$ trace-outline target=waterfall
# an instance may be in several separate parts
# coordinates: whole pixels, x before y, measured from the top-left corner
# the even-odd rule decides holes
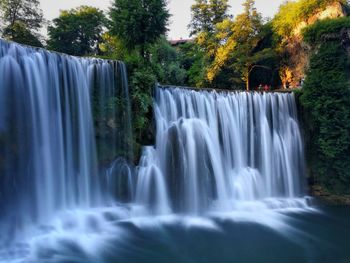
[[[121,155],[132,160],[130,104],[125,64],[119,62],[88,58],[79,58],[15,44],[0,39],[0,211],[0,232],[3,240],[11,239],[19,233],[23,233],[29,225],[48,222],[57,212],[69,209],[88,208],[104,205],[109,199],[105,190],[112,188],[107,180],[99,175],[97,159],[108,162]],[[108,156],[101,155],[108,152]]]
[[[121,62],[89,58],[79,58],[28,47],[0,40],[0,210],[0,230],[6,238],[24,230],[28,225],[48,222],[58,211],[97,207],[113,204],[116,200],[142,206],[146,213],[161,214],[178,213],[201,214],[208,211],[232,211],[256,205],[270,207],[293,206],[295,200],[304,195],[304,155],[294,95],[290,93],[264,93],[197,91],[180,88],[156,88],[154,106],[156,125],[156,146],[145,146],[136,177],[134,168],[129,163],[133,160],[130,103],[125,65]]]
[[[281,227],[278,215],[269,212],[282,208],[307,207],[304,196],[304,155],[294,95],[290,93],[265,93],[198,91],[173,87],[159,87],[155,89],[154,107],[156,126],[156,145],[144,147],[139,165],[136,169],[131,163],[134,159],[130,104],[126,68],[122,62],[104,60],[95,58],[79,58],[24,46],[0,40],[0,262],[63,262],[80,260],[86,262],[111,262],[112,251],[144,226],[156,227],[162,224],[180,224],[217,229],[214,217],[237,211],[244,219],[260,221],[254,217],[264,215],[261,223]],[[122,245],[116,254],[124,250]]]
[[[257,205],[271,208],[300,205],[300,202],[293,202],[304,195],[304,160],[303,145],[298,120],[295,99],[293,93],[221,92],[197,91],[180,88],[167,88],[157,87],[155,93],[154,107],[157,130],[155,147],[146,147],[140,162],[135,202],[146,206],[157,213],[164,214],[170,211],[183,213],[198,214],[212,210],[217,211],[231,211],[245,208],[256,209]]]

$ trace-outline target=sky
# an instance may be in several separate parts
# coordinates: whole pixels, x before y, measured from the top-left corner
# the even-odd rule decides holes
[[[178,39],[183,38],[185,39],[189,37],[187,26],[191,19],[191,15],[190,8],[194,1],[195,0],[169,0],[169,10],[172,15],[169,28],[168,37],[170,39]],[[104,10],[108,10],[108,8],[111,4],[111,0],[40,0],[43,11],[46,19],[51,20],[59,15],[60,10],[71,9],[83,5],[95,6]],[[256,0],[256,6],[258,11],[262,13],[264,17],[272,17],[277,11],[280,4],[284,2],[284,0]],[[243,11],[242,4],[245,0],[229,0],[231,7],[230,14],[236,15]]]

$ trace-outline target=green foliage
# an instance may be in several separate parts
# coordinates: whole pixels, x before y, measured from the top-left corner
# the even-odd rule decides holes
[[[299,23],[303,21],[306,21],[312,16],[329,5],[338,2],[342,4],[346,4],[346,0],[301,0],[297,1],[288,1],[284,4],[280,6],[279,12],[278,12],[273,20],[273,27],[275,32],[281,36],[286,37],[290,36],[290,35]]]
[[[257,68],[262,69],[270,74],[274,71],[277,53],[272,48],[272,32],[269,24],[264,25],[261,14],[257,12],[253,0],[248,0],[243,4],[244,12],[236,17],[235,20],[225,20],[216,27],[217,31],[215,37],[218,44],[218,47],[214,55],[214,60],[207,69],[207,79],[213,84],[218,87],[225,78],[229,78],[231,82],[226,82],[225,85],[230,85],[231,87],[242,88],[244,82],[248,90],[250,86],[250,76]]]
[[[349,56],[342,46],[339,40],[320,43],[319,47],[311,59],[310,66],[305,82],[301,99],[302,104],[309,113],[308,127],[307,128],[310,135],[310,145],[309,156],[312,169],[317,181],[321,184],[327,187],[330,191],[340,193],[350,193],[350,183],[350,86],[347,73],[348,71]],[[316,27],[323,31],[324,26],[319,25],[312,28],[313,33]],[[323,25],[328,25],[328,21]]]
[[[133,114],[133,126],[135,138],[135,151],[139,154],[141,145],[152,144],[154,139],[153,128],[152,93],[157,81],[167,81],[182,82],[184,72],[180,66],[177,58],[179,54],[161,37],[167,32],[167,26],[170,15],[166,7],[167,3],[165,0],[114,0],[110,13],[109,32],[103,35],[103,41],[100,45],[101,50],[104,57],[121,60],[125,61],[128,67],[130,92],[132,100]]]
[[[262,38],[261,31],[262,33],[263,23],[261,14],[257,12],[256,8],[254,6],[254,0],[247,0],[244,4],[245,9],[244,13],[237,16],[234,25],[232,38],[235,43],[236,47],[234,50],[233,55],[235,61],[232,66],[236,71],[240,73],[242,80],[246,82],[247,89],[249,89],[249,76],[253,67],[261,61],[265,59],[265,57],[271,53],[270,50],[258,50],[258,45]]]
[[[192,46],[192,50],[187,50],[195,56],[192,62],[191,61],[192,66],[188,68],[188,83],[197,87],[204,87],[210,85],[207,76],[207,69],[214,59],[220,43],[216,38],[217,31],[217,26],[227,20],[230,20],[231,16],[228,13],[229,6],[227,0],[198,0],[191,6],[192,15],[192,19],[189,27],[191,31],[191,35],[196,35],[196,41],[198,48]],[[193,54],[195,50],[198,54]]]
[[[164,35],[167,30],[167,26],[170,15],[166,7],[167,3],[165,0],[114,0],[112,8],[110,9],[111,25],[110,23],[111,34],[116,36],[124,41],[127,47],[131,50],[137,47],[141,48],[141,54],[145,56],[145,49],[147,45],[155,43],[158,39],[160,35]]]
[[[187,73],[185,79],[185,85],[200,88],[206,85],[202,82],[205,78],[205,70],[206,66],[205,61],[205,53],[198,44],[191,42],[187,42],[189,43],[184,44],[179,47],[180,59],[180,63]]]
[[[327,19],[314,24],[308,27],[303,30],[303,35],[304,41],[311,44],[314,43],[318,43],[323,39],[321,38],[327,34],[339,33],[341,29],[346,28],[350,28],[350,18],[348,17],[341,17],[343,18],[333,19]]]
[[[133,125],[135,140],[135,146],[136,152],[140,153],[141,147],[143,145],[150,145],[154,142],[153,113],[152,109],[153,99],[152,93],[157,81],[156,75],[154,73],[152,68],[143,59],[138,56],[130,56],[126,62],[129,68],[130,73],[131,72],[129,80],[132,103],[133,121]]]
[[[158,82],[162,84],[183,85],[185,81],[186,76],[186,72],[184,68],[180,64],[180,55],[176,49],[169,44],[165,37],[161,37],[150,49],[150,58],[151,66],[153,70],[157,77]]]
[[[123,40],[122,40],[117,37],[112,35],[108,32],[102,35],[102,41],[99,45],[100,50],[102,58],[122,60],[124,61],[132,53],[136,54],[138,52],[135,50],[131,51],[127,49],[127,48]]]
[[[42,45],[39,39],[40,38],[38,32],[44,21],[42,12],[39,6],[39,0],[0,0],[0,10],[1,24],[0,29],[4,38],[10,40],[15,41],[19,43],[31,45],[41,47]]]
[[[95,55],[99,54],[99,44],[102,40],[102,36],[106,22],[106,19],[102,11],[96,8],[87,6],[82,6],[77,8],[66,11],[62,11],[59,17],[53,20],[53,26],[49,26],[48,29],[49,38],[48,45],[49,48],[56,51],[78,56]]]
[[[42,26],[43,20],[43,15],[41,10],[39,7],[40,2],[37,0],[0,0],[1,17],[5,25],[6,26],[11,26],[17,22],[22,22],[26,26],[28,30],[38,30]]]
[[[3,33],[4,38],[19,43],[36,47],[44,47],[38,38],[38,36],[34,35],[31,31],[27,29],[23,23],[19,22],[15,22],[12,27],[6,27]]]
[[[129,81],[130,85],[131,95],[133,103],[133,122],[136,146],[138,150],[141,145],[152,144],[154,139],[153,114],[152,106],[153,104],[153,90],[157,82],[164,84],[183,85],[186,77],[186,72],[182,67],[179,52],[168,43],[164,37],[160,37],[157,42],[147,48],[146,50],[150,55],[148,60],[137,53],[131,53],[124,58],[126,62],[130,73]]]
[[[214,33],[215,29],[216,24],[217,24],[230,17],[227,13],[229,9],[228,0],[195,0],[195,4],[191,5],[192,17],[189,27],[191,30],[191,35],[196,35],[202,32]]]

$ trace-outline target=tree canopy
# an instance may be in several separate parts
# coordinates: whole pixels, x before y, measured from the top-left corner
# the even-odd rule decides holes
[[[225,19],[231,17],[228,13],[229,5],[227,0],[196,0],[194,4],[191,6],[192,18],[189,27],[191,31],[191,35],[196,35],[202,32],[211,33],[215,32],[215,25],[221,22]]]
[[[106,23],[106,18],[101,10],[93,7],[86,6],[82,6],[75,9],[67,10],[61,12],[59,17],[53,20],[53,25],[48,27],[48,33],[49,37],[48,46],[51,49],[56,51],[78,56],[95,55],[99,53],[99,44],[102,39],[102,35],[105,29]]]
[[[160,35],[165,35],[168,29],[167,28],[168,22],[170,15],[167,9],[167,2],[164,0],[114,0],[110,12],[111,21],[110,26],[110,30],[111,34],[116,36],[123,40],[129,49],[133,49],[137,47],[141,48],[143,54],[146,45],[155,43],[158,39]]]
[[[39,0],[0,0],[0,4],[1,26],[2,36],[7,39],[18,42],[24,44],[32,45],[37,46],[42,46],[39,38],[38,30],[42,27],[44,20],[42,11],[39,6]]]
[[[264,69],[269,72],[273,71],[275,66],[268,65],[264,62],[276,58],[276,53],[271,47],[271,42],[267,46],[264,41],[271,36],[271,29],[268,24],[264,25],[262,17],[257,11],[254,6],[255,0],[246,0],[243,5],[244,9],[243,13],[238,15],[235,19],[226,18],[221,22],[216,24],[213,38],[209,41],[205,40],[206,43],[212,43],[209,48],[208,54],[212,55],[212,60],[207,67],[206,78],[212,85],[219,86],[223,79],[222,74],[224,74],[229,81],[222,82],[226,85],[234,86],[240,88],[242,82],[246,83],[246,89],[250,88],[249,78],[251,73],[257,68]],[[199,44],[202,40],[199,36]]]
[[[180,64],[180,57],[179,53],[175,48],[171,46],[163,35],[150,49],[150,55],[151,53],[150,59],[151,65],[153,69],[157,76],[158,82],[163,84],[176,85],[184,85],[184,81],[186,76],[186,72]]]

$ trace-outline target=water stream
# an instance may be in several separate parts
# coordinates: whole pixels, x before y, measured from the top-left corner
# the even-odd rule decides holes
[[[338,238],[341,233],[350,236],[347,220],[350,216],[349,210],[330,210],[326,214],[311,206],[306,193],[303,141],[299,125],[294,94],[199,91],[174,87],[155,87],[154,103],[156,130],[156,142],[154,146],[145,146],[138,167],[131,164],[134,159],[131,120],[131,109],[125,65],[121,62],[89,58],[79,58],[19,45],[0,40],[0,262],[91,263],[118,262],[122,263],[171,262],[182,263],[243,262],[344,262],[350,256],[347,238]]]
[[[218,92],[199,91],[177,88],[159,88],[155,92],[155,114],[157,134],[155,147],[146,147],[141,160],[136,196],[136,202],[147,206],[159,213],[177,212],[196,215],[213,210],[219,212],[246,209],[255,210],[262,207],[271,208],[306,207],[305,196],[305,177],[303,144],[298,122],[297,112],[294,95],[290,93],[285,94],[279,93]]]
[[[99,175],[97,150],[108,145],[109,155],[114,159],[121,150],[127,158],[132,159],[132,147],[130,147],[131,129],[130,105],[125,64],[119,62],[88,58],[78,58],[19,45],[0,40],[0,176],[0,244],[5,244],[31,234],[31,227],[37,225],[46,225],[60,212],[69,210],[86,209],[109,205],[113,191],[107,192],[106,189],[111,188],[107,179]],[[123,107],[116,103],[110,103],[118,99]]]

